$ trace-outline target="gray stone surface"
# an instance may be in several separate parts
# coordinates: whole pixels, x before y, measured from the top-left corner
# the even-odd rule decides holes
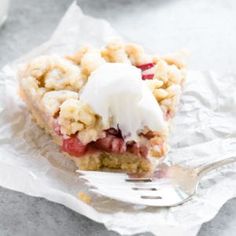
[[[124,36],[147,44],[149,37],[159,45],[161,52],[186,47],[192,51],[193,55],[190,64],[193,69],[214,69],[220,71],[234,70],[235,54],[235,31],[236,21],[233,13],[236,9],[235,1],[202,1],[148,0],[144,1],[138,0],[78,0],[80,5],[86,13],[98,17],[108,19]],[[20,193],[0,188],[0,236],[13,235],[22,236],[29,235],[67,235],[96,236],[117,235],[116,233],[107,231],[103,225],[94,222],[62,206],[43,199],[30,197]],[[0,67],[9,61],[13,60],[47,40],[68,6],[72,0],[12,0],[8,21],[0,31]],[[218,214],[211,222],[204,224],[200,231],[198,236],[234,236],[236,231],[236,198],[225,204]],[[210,7],[206,7],[206,2],[211,3]],[[187,30],[189,34],[182,34]],[[133,31],[134,26],[138,29]],[[147,236],[151,234],[141,234]]]

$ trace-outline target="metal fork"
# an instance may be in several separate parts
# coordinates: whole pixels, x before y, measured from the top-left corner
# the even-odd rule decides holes
[[[90,186],[92,191],[107,197],[125,202],[150,206],[167,207],[176,206],[184,203],[191,199],[196,194],[200,180],[209,172],[230,163],[236,162],[236,156],[202,166],[193,168],[179,165],[175,165],[161,164],[151,178],[131,178],[122,173],[86,171],[77,171],[81,174],[80,178],[87,180],[86,183]]]

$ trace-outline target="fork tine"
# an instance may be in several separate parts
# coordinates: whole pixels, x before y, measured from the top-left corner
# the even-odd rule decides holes
[[[170,189],[168,189],[168,186],[165,181],[148,178],[144,178],[140,179],[136,178],[127,178],[127,175],[105,173],[83,172],[83,175],[80,176],[80,178],[85,179],[89,182],[85,183],[89,186],[91,192],[121,201],[136,204],[150,206],[169,206],[175,204],[169,197],[177,194],[174,190],[174,192]]]

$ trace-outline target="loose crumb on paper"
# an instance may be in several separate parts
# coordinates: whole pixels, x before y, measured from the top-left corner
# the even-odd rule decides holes
[[[92,196],[90,196],[86,193],[81,191],[77,193],[79,194],[77,195],[80,200],[87,204],[90,204],[92,200],[91,197]]]

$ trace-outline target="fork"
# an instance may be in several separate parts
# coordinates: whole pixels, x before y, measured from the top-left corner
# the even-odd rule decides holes
[[[80,173],[80,178],[87,180],[86,183],[91,189],[94,192],[113,199],[128,203],[150,206],[167,207],[177,206],[186,202],[192,198],[197,192],[200,180],[208,173],[218,168],[231,163],[236,162],[236,156],[205,165],[193,168],[179,165],[170,165],[165,163],[161,164],[151,177],[145,178],[131,178],[127,175],[123,173],[89,171],[82,171],[78,170],[77,172]]]

